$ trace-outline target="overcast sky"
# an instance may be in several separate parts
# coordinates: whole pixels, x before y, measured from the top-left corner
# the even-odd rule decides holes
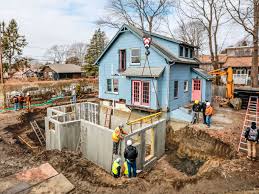
[[[29,44],[24,51],[24,55],[40,58],[44,55],[46,49],[56,44],[68,44],[79,41],[88,42],[96,27],[94,22],[103,12],[107,0],[34,0],[0,0],[0,21],[2,20],[7,21],[13,18],[17,20],[22,34],[25,35]]]
[[[93,34],[96,27],[95,20],[105,12],[105,7],[109,0],[0,0],[0,21],[7,21],[13,18],[17,20],[19,25],[21,34],[25,35],[29,44],[24,51],[24,55],[40,59],[44,59],[44,55],[47,49],[56,44],[70,44],[76,42],[89,42],[89,40]],[[223,28],[221,34],[221,42],[225,39],[225,46],[237,41],[242,38],[239,28],[234,28],[229,26]],[[114,30],[105,29],[105,30],[110,40],[115,32]]]

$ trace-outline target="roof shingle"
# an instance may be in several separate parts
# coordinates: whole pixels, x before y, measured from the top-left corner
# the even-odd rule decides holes
[[[81,68],[82,67],[74,64],[52,64],[50,65],[46,65],[54,71],[58,73],[81,73],[83,72]]]

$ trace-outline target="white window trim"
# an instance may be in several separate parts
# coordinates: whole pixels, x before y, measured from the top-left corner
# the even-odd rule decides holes
[[[185,81],[187,83],[186,86],[186,88],[184,88],[184,92],[189,92],[189,81],[187,80],[184,81],[184,87],[185,85]]]
[[[115,92],[114,91],[114,79],[116,78],[107,78],[106,81],[106,93],[111,94],[117,94],[115,95],[119,94],[119,92]],[[107,88],[108,90],[108,85],[107,80],[111,79],[109,80],[111,80],[111,90],[113,91],[108,91]],[[117,79],[118,81],[118,91],[119,91],[119,79]]]
[[[130,51],[130,64],[133,66],[137,66],[141,65],[141,48],[131,48]],[[140,54],[139,59],[140,59],[140,63],[133,63],[132,60],[132,56],[133,58],[132,54],[132,50],[135,50],[138,49]],[[136,56],[135,55],[135,57],[136,57]]]
[[[184,58],[185,54],[185,47],[181,45],[179,45],[179,53],[179,57]],[[181,46],[183,49],[183,55],[180,54],[181,52]]]

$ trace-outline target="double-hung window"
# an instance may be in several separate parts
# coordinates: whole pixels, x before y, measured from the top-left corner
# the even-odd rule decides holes
[[[182,46],[180,46],[180,54],[179,52],[180,57],[183,57],[184,55],[184,47]]]
[[[189,88],[188,90],[189,85],[187,80],[185,81],[184,82],[184,92],[188,92]]]
[[[189,56],[189,48],[187,47],[185,47],[185,58],[188,58]]]
[[[126,70],[126,51],[124,48],[123,50],[119,50],[119,72],[122,72]]]
[[[174,98],[178,98],[179,92],[178,81],[174,81]]]
[[[119,82],[118,79],[107,79],[107,90],[106,88],[107,92],[114,93],[118,93],[119,89],[118,91]]]
[[[132,48],[131,51],[131,64],[134,65],[140,65],[141,59],[140,61],[141,56],[139,55],[141,55],[140,50],[139,48]]]

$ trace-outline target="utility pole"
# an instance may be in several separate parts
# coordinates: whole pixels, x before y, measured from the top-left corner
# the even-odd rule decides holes
[[[2,50],[3,52],[2,45],[2,33],[4,29],[2,31],[2,28],[4,28],[4,23],[1,24],[0,22],[0,72],[1,80],[1,84],[4,84],[3,72],[3,68],[2,55]]]

